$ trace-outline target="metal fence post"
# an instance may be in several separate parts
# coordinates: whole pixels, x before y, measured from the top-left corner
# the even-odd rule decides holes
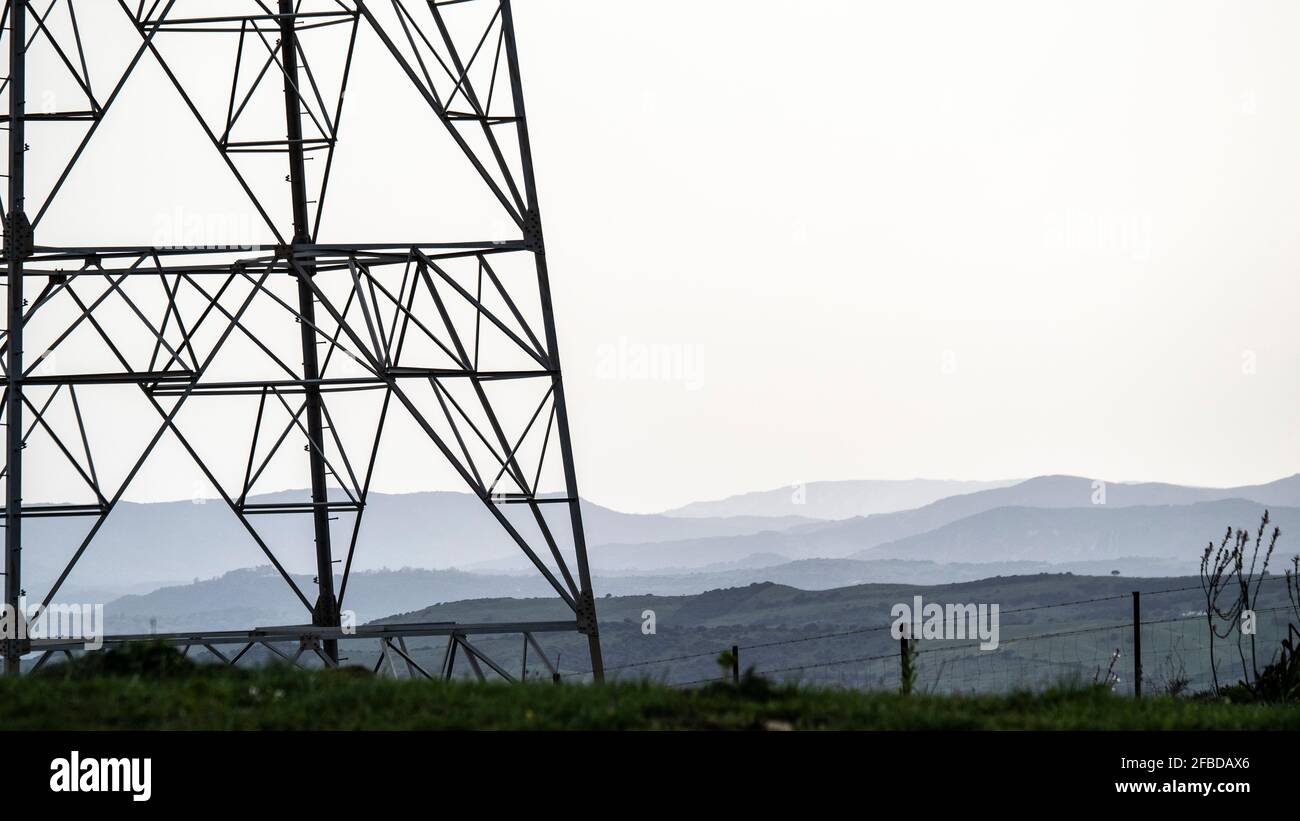
[[[740,683],[740,673],[739,648],[737,645],[733,645],[731,649],[732,653],[732,673],[733,683],[738,686]]]
[[[1133,644],[1134,694],[1135,698],[1140,699],[1142,695],[1142,667],[1141,644],[1141,624],[1140,591],[1132,591],[1133,615]]]

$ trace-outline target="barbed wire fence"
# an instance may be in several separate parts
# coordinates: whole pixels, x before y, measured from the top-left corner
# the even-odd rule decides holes
[[[1270,663],[1300,611],[1286,603],[1255,610],[1253,645],[1248,634],[1216,638],[1215,653],[1211,654],[1210,625],[1203,607],[1186,609],[1164,597],[1203,589],[1193,585],[1012,608],[1000,611],[996,646],[979,638],[908,638],[911,650],[903,650],[891,624],[837,630],[770,641],[714,647],[660,658],[638,660],[606,667],[607,680],[651,679],[682,689],[739,680],[746,670],[778,682],[806,686],[894,692],[903,686],[904,654],[910,652],[913,692],[966,694],[1035,690],[1062,684],[1102,684],[1121,694],[1180,694],[1210,690],[1214,682],[1235,683]],[[1068,608],[1092,607],[1105,604],[1104,615],[1039,623],[1038,617]],[[563,680],[581,681],[590,677],[589,670],[564,674]],[[716,663],[723,654],[732,654],[730,670]],[[1260,582],[1284,581],[1285,576],[1265,576]],[[800,661],[791,664],[792,650],[798,646]],[[1144,618],[1141,606],[1154,615]]]

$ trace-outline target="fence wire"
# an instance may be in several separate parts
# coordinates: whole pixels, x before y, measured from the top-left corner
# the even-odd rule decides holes
[[[1055,686],[1097,683],[1122,694],[1134,694],[1139,663],[1144,694],[1184,694],[1202,692],[1249,678],[1276,659],[1289,625],[1300,622],[1300,614],[1281,594],[1270,600],[1279,606],[1257,608],[1254,636],[1235,629],[1211,641],[1210,626],[1203,609],[1182,607],[1172,595],[1202,590],[1194,585],[1140,592],[1144,617],[1134,623],[1131,593],[1001,610],[997,647],[981,646],[981,640],[912,640],[914,693],[977,694],[1043,689]],[[886,624],[739,645],[739,667],[782,683],[813,687],[896,692],[902,685],[902,647]],[[691,687],[730,681],[735,673],[719,669],[716,659],[731,647],[720,647],[694,654],[608,667],[609,678],[650,677],[678,687]],[[1110,616],[1086,621],[1042,621],[1040,617],[1058,609],[1105,603]],[[799,646],[800,662],[790,663],[791,647]],[[1283,576],[1268,576],[1263,581],[1285,581]],[[1136,657],[1135,637],[1141,645],[1141,658]],[[1215,622],[1222,634],[1227,625]]]
[[[1249,678],[1275,660],[1292,624],[1300,628],[1300,610],[1288,600],[1283,576],[1267,576],[1255,612],[1255,634],[1246,635],[1216,619],[1219,632],[1212,638],[1203,600],[1186,594],[1202,590],[1195,584],[1140,592],[1141,620],[1135,626],[1132,594],[1121,594],[1000,609],[996,646],[982,646],[980,638],[911,638],[912,692],[940,694],[991,694],[1097,682],[1121,694],[1134,693],[1139,660],[1143,694],[1185,694],[1208,691]],[[687,631],[659,637],[662,653],[648,658],[627,657],[628,649],[645,646],[629,637],[612,645],[623,652],[605,667],[607,681],[649,680],[684,689],[729,681],[748,670],[779,683],[799,686],[867,691],[899,691],[903,685],[902,648],[889,623],[870,625],[834,625],[818,632],[791,626],[742,628],[749,640],[724,643],[702,642]],[[514,639],[486,636],[474,642],[492,657],[505,660],[522,650],[521,664],[510,671],[522,678],[551,680],[550,666],[582,648],[567,645],[544,664]],[[413,638],[409,653],[437,669],[444,646]],[[379,654],[358,646],[349,652],[349,663],[376,665]],[[590,670],[561,672],[561,681],[590,681]],[[722,666],[720,657],[734,650],[739,664]],[[728,628],[708,628],[709,635],[725,636]],[[397,662],[394,675],[406,678],[405,665]],[[463,664],[456,677],[472,675]],[[1140,660],[1136,657],[1135,637],[1142,648]]]

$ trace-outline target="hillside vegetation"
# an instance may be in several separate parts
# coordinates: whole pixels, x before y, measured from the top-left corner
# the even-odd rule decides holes
[[[923,642],[920,685],[927,691],[989,691],[1041,687],[1071,674],[1090,681],[1106,668],[1114,651],[1122,650],[1117,669],[1123,692],[1131,691],[1132,590],[1143,591],[1144,661],[1148,692],[1184,678],[1192,690],[1210,687],[1203,598],[1197,578],[1082,577],[1062,574],[994,578],[959,584],[928,586],[873,584],[812,592],[770,583],[716,590],[697,596],[623,596],[598,601],[605,661],[613,677],[648,677],[676,685],[717,675],[714,656],[733,645],[742,646],[741,663],[782,680],[880,690],[897,687],[897,644],[888,633],[891,606],[920,594],[928,602],[988,602],[1000,604],[1002,646],[994,653],[938,651],[963,642]],[[515,621],[563,618],[563,603],[542,599],[497,599],[443,603],[381,622],[454,622]],[[582,636],[556,634],[541,641],[565,674],[588,669]],[[1259,635],[1270,653],[1282,637],[1291,611],[1263,613]],[[477,643],[496,658],[517,659],[517,639],[485,636]],[[1260,608],[1273,610],[1288,604],[1279,576],[1262,588]],[[414,640],[411,646],[422,658],[440,658],[441,643]],[[361,643],[348,653],[359,663],[374,663]],[[1220,659],[1222,676],[1234,677],[1236,657]],[[655,614],[655,633],[647,634],[643,628],[645,612]]]
[[[1300,709],[1159,698],[1137,702],[1098,688],[1053,689],[1042,693],[976,697],[909,696],[775,686],[752,677],[737,687],[727,684],[687,691],[644,682],[614,684],[603,687],[533,683],[511,685],[381,679],[357,668],[334,671],[307,671],[278,667],[249,670],[194,664],[172,650],[153,646],[88,656],[29,677],[0,679],[0,727],[6,729],[299,730],[450,730],[454,729],[619,730],[705,729],[720,730],[1099,729],[1300,729]]]
[[[812,591],[769,582],[715,589],[696,595],[630,595],[602,597],[597,604],[606,664],[612,678],[648,678],[675,685],[717,676],[716,654],[735,645],[742,646],[741,663],[780,680],[878,690],[897,688],[897,644],[888,634],[891,606],[920,594],[928,602],[997,603],[1001,608],[1002,645],[995,653],[963,652],[948,642],[925,642],[919,667],[921,688],[928,692],[985,692],[1042,687],[1069,675],[1093,681],[1119,648],[1123,656],[1114,664],[1123,691],[1131,691],[1132,590],[1143,591],[1144,663],[1148,692],[1183,679],[1192,691],[1210,686],[1203,597],[1197,577],[1149,578],[1054,574],[997,577],[946,585],[868,584]],[[423,599],[417,589],[406,595],[397,574],[380,578],[356,577],[348,593],[349,608],[368,602],[368,613],[388,604],[379,623],[558,621],[566,617],[566,606],[553,597],[450,600],[391,616],[405,601],[438,602],[439,587],[430,583]],[[213,618],[208,607],[239,600],[237,582],[257,583],[259,592],[284,587],[278,578],[249,574],[226,578],[187,599],[184,588],[149,598],[169,610],[141,609],[134,626],[147,633],[149,612],[173,613],[188,605],[191,618],[159,618],[160,629],[292,623],[303,618],[299,612],[256,612],[228,625]],[[547,655],[569,681],[581,680],[588,667],[586,639],[573,632],[537,636]],[[1283,635],[1290,611],[1280,575],[1261,589],[1262,620],[1260,645],[1271,653]],[[523,652],[519,635],[481,636],[474,643],[518,676]],[[445,638],[408,638],[409,650],[426,669],[437,669],[444,655]],[[347,663],[371,667],[379,660],[376,641],[343,642]],[[529,675],[550,676],[541,659],[528,653]],[[1236,654],[1220,659],[1222,675],[1233,680]],[[270,653],[253,650],[249,662],[270,657]],[[468,676],[471,670],[460,664],[454,674]]]

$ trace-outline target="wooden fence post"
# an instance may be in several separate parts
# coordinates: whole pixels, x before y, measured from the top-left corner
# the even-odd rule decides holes
[[[1134,658],[1133,662],[1134,676],[1134,697],[1140,699],[1142,695],[1141,621],[1140,591],[1132,591],[1133,615],[1133,650]]]
[[[912,660],[908,632],[905,628],[900,638],[900,688],[903,695],[910,695],[912,682]]]

